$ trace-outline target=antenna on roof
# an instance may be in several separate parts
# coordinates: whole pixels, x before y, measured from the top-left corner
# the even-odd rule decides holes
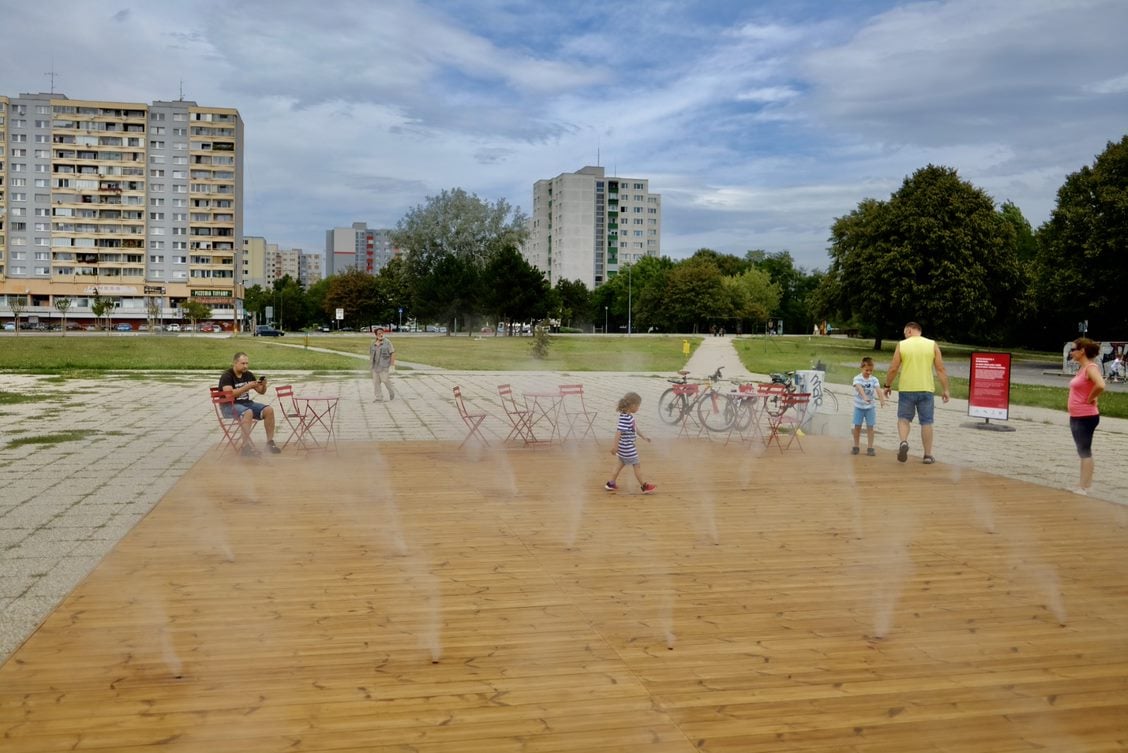
[[[595,164],[596,166],[600,166],[600,139],[597,135],[597,158]]]
[[[180,79],[179,84],[179,101],[184,101],[183,83],[183,79]]]
[[[57,75],[55,72],[53,59],[52,57],[51,66],[51,70],[43,75],[50,77],[50,93],[53,95],[55,92],[55,79]]]

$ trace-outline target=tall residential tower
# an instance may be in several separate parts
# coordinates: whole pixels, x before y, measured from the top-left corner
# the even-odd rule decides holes
[[[661,195],[649,192],[649,180],[641,178],[606,177],[602,166],[587,166],[574,173],[564,173],[554,178],[537,181],[534,185],[529,237],[524,252],[529,263],[547,274],[551,285],[562,279],[581,281],[590,288],[594,288],[617,274],[621,267],[634,263],[645,256],[658,256],[660,252],[661,222]]]
[[[241,274],[243,181],[243,123],[237,110],[199,105],[191,101],[157,101],[150,104],[68,99],[65,95],[40,93],[0,99],[0,132],[6,148],[0,158],[0,318],[13,298],[20,298],[27,314],[49,319],[57,299],[71,299],[70,318],[88,318],[94,296],[113,299],[115,320],[144,320],[147,312],[159,307],[164,319],[178,319],[180,304],[192,299],[209,305],[216,320],[237,321],[242,301]]]

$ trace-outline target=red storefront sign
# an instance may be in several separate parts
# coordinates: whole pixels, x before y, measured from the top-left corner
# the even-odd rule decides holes
[[[1004,420],[1008,420],[1011,364],[1011,354],[1005,353],[973,352],[970,357],[968,415],[973,417]]]

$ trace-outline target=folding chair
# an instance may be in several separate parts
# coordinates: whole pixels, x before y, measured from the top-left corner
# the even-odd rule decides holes
[[[237,453],[245,446],[254,447],[250,437],[243,435],[241,417],[234,411],[234,398],[232,394],[215,387],[210,387],[210,396],[218,423],[222,432],[220,457],[229,449]]]
[[[678,436],[689,436],[689,423],[692,419],[697,424],[697,418],[693,418],[694,408],[700,389],[700,383],[687,383],[685,384],[673,384],[672,389],[675,396],[684,397],[685,403],[679,404],[685,406],[685,411],[681,417],[679,424]],[[700,436],[705,427],[699,425],[697,435]]]
[[[562,411],[568,424],[567,432],[563,435],[565,440],[577,433],[577,425],[583,429],[577,438],[581,440],[590,435],[594,438],[594,422],[598,414],[587,409],[584,399],[584,389],[582,384],[559,385],[562,407]]]
[[[785,393],[780,397],[780,410],[776,413],[769,413],[769,435],[765,443],[768,447],[774,439],[782,454],[785,449],[789,449],[793,442],[797,443],[800,450],[804,452],[800,438],[800,427],[804,421],[811,397],[810,393]],[[781,438],[781,432],[786,428],[788,435],[788,442],[784,445]]]
[[[283,445],[283,449],[288,446],[291,441],[295,441],[300,449],[307,449],[305,444],[304,435],[307,428],[305,414],[300,408],[294,394],[292,384],[275,387],[279,411],[284,417],[291,430],[289,436]]]
[[[510,384],[498,385],[498,392],[501,399],[502,406],[511,425],[511,430],[504,441],[520,438],[526,446],[535,440],[532,431],[533,410],[518,408]]]
[[[460,449],[474,435],[485,445],[489,447],[489,443],[481,433],[479,429],[487,414],[483,413],[469,413],[464,403],[460,387],[456,385],[453,390],[456,406],[460,416],[469,430],[467,435],[460,445]]]

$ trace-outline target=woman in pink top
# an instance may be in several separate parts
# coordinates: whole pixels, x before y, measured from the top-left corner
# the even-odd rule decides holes
[[[1093,360],[1099,355],[1099,344],[1087,338],[1077,338],[1071,351],[1071,358],[1079,364],[1078,374],[1069,382],[1068,412],[1070,417],[1070,427],[1080,460],[1080,486],[1074,490],[1077,494],[1087,495],[1092,482],[1094,467],[1091,448],[1093,436],[1100,419],[1097,402],[1099,395],[1106,389],[1099,365]]]

